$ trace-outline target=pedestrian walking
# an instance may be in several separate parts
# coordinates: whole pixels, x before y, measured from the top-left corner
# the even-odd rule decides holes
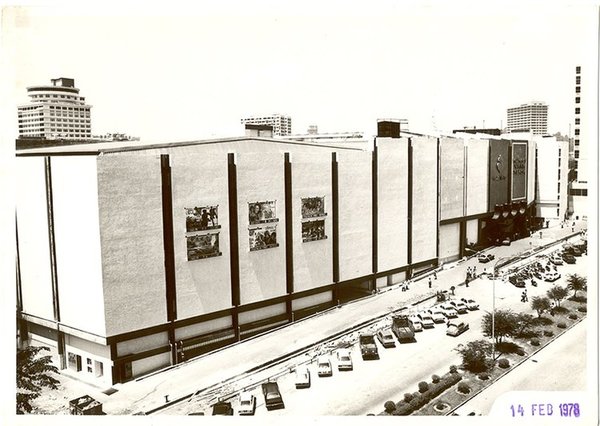
[[[429,277],[429,281],[428,284],[429,288],[432,288],[432,282],[431,277]]]
[[[437,273],[438,272],[434,271],[434,279],[437,280]]]

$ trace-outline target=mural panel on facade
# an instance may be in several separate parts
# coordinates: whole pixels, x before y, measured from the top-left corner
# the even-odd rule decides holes
[[[488,207],[491,212],[496,204],[504,204],[509,202],[508,197],[508,185],[509,163],[509,141],[505,140],[490,140],[489,182],[489,202]]]
[[[302,209],[302,218],[304,219],[308,218],[321,217],[326,216],[325,209],[324,197],[310,197],[301,199]]]
[[[314,220],[308,221],[302,223],[302,238],[303,242],[307,242],[320,240],[328,238],[325,234],[325,221],[322,219],[318,220]]]
[[[206,234],[186,236],[187,244],[187,255],[188,261],[197,260],[220,255],[219,248],[219,233],[208,233]]]
[[[265,225],[249,229],[249,239],[250,251],[254,251],[266,249],[278,246],[277,239],[277,234],[276,225]]]
[[[214,229],[219,227],[218,222],[218,206],[205,206],[201,207],[185,208],[186,212],[186,232],[193,232],[203,230]]]
[[[513,143],[512,148],[512,201],[521,200],[525,200],[527,193],[527,143]]]
[[[276,216],[276,201],[262,201],[258,202],[249,203],[249,224],[252,225],[264,223],[274,222],[278,220]]]

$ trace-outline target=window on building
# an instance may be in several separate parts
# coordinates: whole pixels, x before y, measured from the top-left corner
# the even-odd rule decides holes
[[[579,139],[575,139],[574,144],[576,145],[574,146],[579,146],[580,142],[580,141]]]
[[[581,78],[580,76],[576,76],[576,84],[579,84],[577,85],[581,84]]]
[[[559,216],[560,218],[560,209],[557,208],[557,214],[556,212],[558,218]]]
[[[575,103],[580,103],[580,97],[576,97],[575,99]]]
[[[580,118],[576,118],[575,120],[575,124],[578,125],[580,124]]]
[[[580,135],[580,129],[575,129],[575,135],[578,136]]]
[[[82,360],[81,356],[70,352],[68,354],[68,365],[70,369],[72,369],[76,371],[81,371],[82,369]]]
[[[581,108],[577,107],[575,109],[575,114],[580,114],[580,109]]]
[[[574,158],[579,158],[579,152],[578,150],[574,152]]]
[[[103,375],[103,363],[98,361],[95,361],[95,373],[96,377],[102,377]]]
[[[557,192],[560,193],[560,181],[557,186]]]
[[[576,93],[580,93],[580,88],[581,90],[580,86],[577,86],[576,89]]]
[[[578,73],[578,75],[581,71],[581,66],[576,66],[576,73]]]

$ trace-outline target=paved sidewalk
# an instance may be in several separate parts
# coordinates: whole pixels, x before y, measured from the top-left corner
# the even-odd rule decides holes
[[[438,273],[438,280],[432,280],[432,288],[428,289],[428,277],[423,277],[415,280],[407,292],[402,292],[395,286],[384,289],[375,295],[364,298],[259,336],[194,359],[152,376],[115,386],[119,391],[109,396],[96,391],[92,394],[104,403],[104,411],[108,414],[131,414],[150,411],[164,405],[166,394],[171,401],[241,374],[259,365],[286,354],[294,352],[361,323],[370,318],[385,314],[400,307],[416,302],[441,290],[447,290],[464,282],[467,267],[477,266],[477,272],[481,274],[486,266],[490,271],[495,261],[487,264],[478,264],[476,257],[446,265]],[[571,227],[555,227],[543,230],[543,239],[536,233],[531,237],[514,242],[509,246],[496,247],[489,249],[498,259],[527,251],[573,234]],[[461,287],[455,291],[459,297],[492,297],[487,286],[478,285],[467,288]],[[586,227],[586,221],[579,221],[575,227],[575,234]],[[80,395],[69,395],[69,400]]]

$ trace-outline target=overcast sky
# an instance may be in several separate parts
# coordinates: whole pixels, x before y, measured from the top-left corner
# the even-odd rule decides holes
[[[357,131],[375,134],[376,118],[408,118],[412,132],[448,131],[465,126],[492,127],[506,125],[506,108],[535,100],[549,104],[549,131],[567,133],[573,120],[575,65],[596,65],[598,9],[591,3],[524,2],[482,7],[479,3],[353,2],[303,2],[295,8],[286,2],[228,2],[215,6],[191,9],[164,6],[139,9],[120,7],[103,8],[49,7],[4,9],[2,32],[9,83],[5,114],[13,139],[17,136],[16,105],[28,102],[26,86],[49,84],[52,77],[72,77],[92,108],[92,131],[95,135],[115,130],[151,140],[178,140],[243,135],[240,117],[277,112],[292,116],[294,133],[304,133],[309,124],[318,124],[320,132]]]

